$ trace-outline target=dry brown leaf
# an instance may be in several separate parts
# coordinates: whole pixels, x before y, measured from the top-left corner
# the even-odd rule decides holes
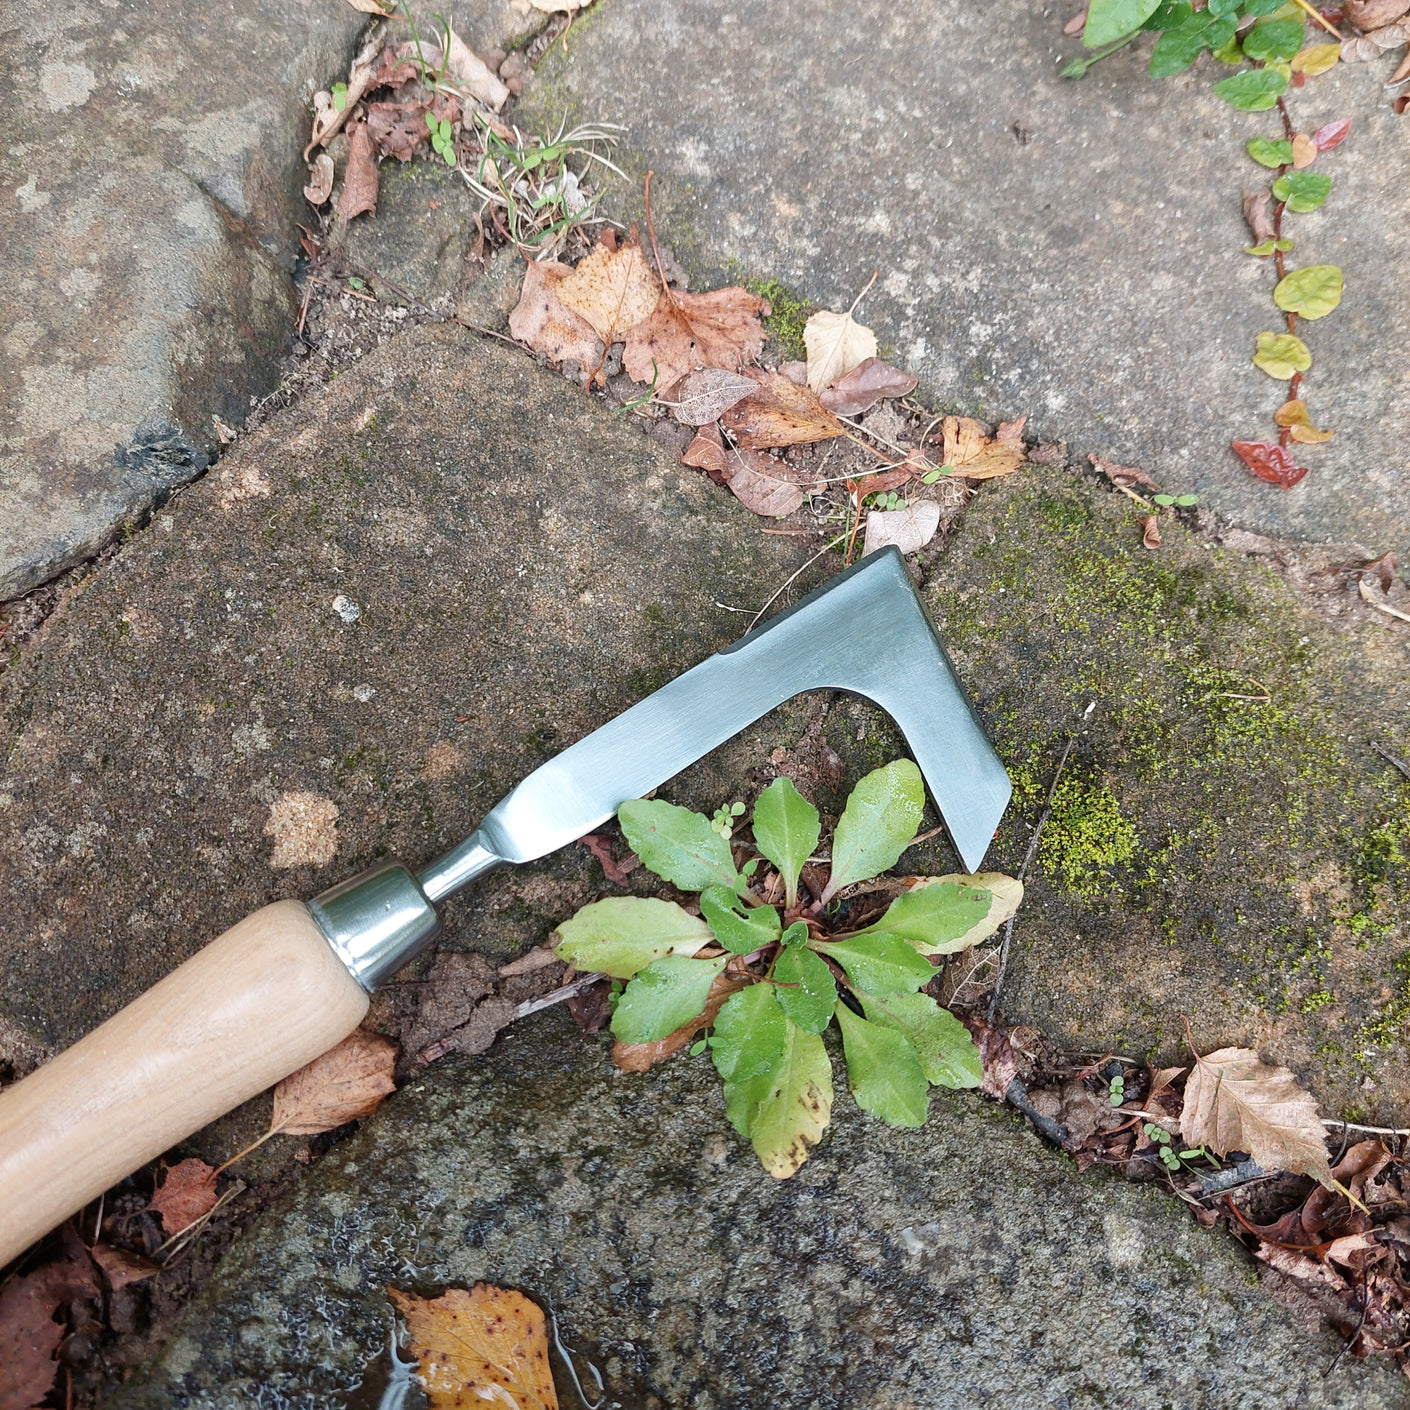
[[[1343,0],[1343,9],[1347,19],[1354,28],[1362,32],[1374,30],[1391,23],[1410,11],[1410,0]]]
[[[189,1158],[168,1169],[162,1184],[156,1191],[148,1207],[160,1216],[164,1231],[173,1236],[210,1212],[217,1202],[214,1168],[198,1158]]]
[[[1161,486],[1138,468],[1121,465],[1102,456],[1092,454],[1088,457],[1091,464],[1108,478],[1112,484],[1122,488],[1128,488],[1134,485],[1140,485],[1159,493]]]
[[[381,17],[388,17],[393,13],[393,9],[385,8],[376,0],[347,0],[348,4],[356,11],[363,13]]]
[[[751,379],[717,367],[709,367],[690,373],[677,383],[663,404],[669,406],[676,420],[687,425],[698,427],[713,423],[725,411],[756,390],[757,384]]]
[[[1283,402],[1274,413],[1275,424],[1289,429],[1290,439],[1299,443],[1322,443],[1331,439],[1333,433],[1328,430],[1320,430],[1312,425],[1305,400],[1296,399]]]
[[[350,151],[337,211],[340,218],[346,223],[365,211],[375,213],[378,195],[379,181],[376,154],[366,121],[359,121],[349,129]]]
[[[566,266],[555,262],[530,262],[526,269],[520,300],[509,319],[509,328],[513,337],[556,363],[575,362],[582,370],[584,379],[601,362],[604,349],[590,324],[558,299],[557,289],[572,271]],[[598,381],[605,381],[605,375],[599,371]]]
[[[805,361],[784,361],[777,369],[780,373],[799,386],[805,386],[807,382],[807,365]]]
[[[1024,445],[1023,434],[1027,419],[1026,414],[1013,421],[1000,423],[995,438],[998,442],[1013,445],[1021,449]]]
[[[447,24],[442,60],[455,86],[497,112],[510,97],[509,89],[481,58],[454,32],[453,27]]]
[[[612,1062],[622,1071],[645,1072],[652,1066],[668,1057],[691,1041],[696,1034],[713,1023],[725,1001],[733,994],[746,986],[742,980],[723,974],[714,979],[702,1013],[664,1038],[653,1042],[630,1044],[616,1041],[611,1051]]]
[[[327,202],[331,194],[335,175],[335,170],[332,157],[327,152],[319,152],[310,164],[310,179],[303,189],[304,196],[315,207]]]
[[[529,4],[539,11],[547,13],[563,13],[571,15],[586,5],[591,0],[528,0]]]
[[[840,416],[855,416],[869,410],[884,398],[905,396],[916,387],[918,380],[914,375],[893,367],[876,357],[868,357],[821,394],[820,399],[826,409]]]
[[[664,387],[698,367],[715,367],[733,371],[760,354],[764,337],[760,317],[771,309],[769,303],[736,286],[703,293],[691,293],[673,290],[663,294],[650,316],[627,332],[623,366],[634,380],[648,384],[655,374],[658,387]]]
[[[1377,28],[1367,33],[1344,40],[1341,49],[1342,62],[1365,62],[1374,60],[1385,50],[1410,42],[1410,22],[1399,22]]]
[[[1298,424],[1290,428],[1290,440],[1296,443],[1305,444],[1317,444],[1327,442],[1332,438],[1333,432],[1304,424]]]
[[[1142,541],[1143,547],[1152,550],[1161,546],[1161,539],[1159,529],[1159,520],[1157,515],[1152,514],[1142,519],[1143,534]]]
[[[980,423],[971,418],[947,416],[943,424],[943,449],[942,464],[947,467],[957,468],[979,455],[988,442]]]
[[[271,1129],[290,1135],[315,1135],[372,1114],[395,1088],[393,1072],[397,1047],[384,1036],[358,1029],[333,1048],[278,1083],[274,1090]]]
[[[727,453],[724,472],[726,483],[737,499],[753,512],[763,517],[781,518],[799,508],[804,500],[803,484],[808,483],[811,477],[805,476],[782,460],[748,449],[741,448]]]
[[[368,134],[378,152],[405,162],[411,160],[418,147],[428,141],[430,134],[425,114],[429,105],[425,100],[406,102],[375,102],[367,104],[367,122]]]
[[[985,444],[981,450],[958,468],[957,473],[960,477],[972,479],[987,479],[1008,474],[1017,470],[1026,458],[1022,443],[993,441]]]
[[[763,449],[815,442],[846,435],[846,428],[827,411],[810,388],[799,386],[775,371],[752,374],[760,384],[757,391],[731,408],[719,419],[743,449]]]
[[[1231,1150],[1247,1151],[1265,1171],[1290,1171],[1311,1176],[1327,1186],[1332,1180],[1317,1103],[1288,1069],[1267,1065],[1251,1049],[1225,1048],[1204,1056],[1196,1054],[1195,1064],[1185,1088],[1185,1101],[1180,1120],[1181,1134],[1190,1146],[1205,1145],[1221,1156]]]
[[[606,881],[616,885],[627,885],[632,871],[640,865],[638,858],[630,850],[621,864],[614,857],[609,839],[600,834],[590,833],[578,839],[579,844],[586,846],[602,867]],[[551,947],[545,951],[553,960],[558,959]],[[500,974],[509,973],[506,967],[501,967]]]
[[[1400,610],[1386,602],[1381,601],[1375,590],[1370,587],[1367,578],[1363,576],[1359,579],[1358,588],[1360,597],[1376,609],[1393,617],[1406,622],[1410,622],[1410,614]]]
[[[1265,188],[1256,190],[1245,190],[1242,194],[1242,208],[1255,245],[1275,239],[1275,229],[1272,214],[1272,195],[1270,190]]]
[[[652,314],[660,297],[659,286],[638,244],[628,243],[613,249],[600,243],[568,274],[560,280],[556,291],[560,301],[587,322],[606,346],[623,339],[627,332]]]
[[[1294,169],[1303,169],[1312,165],[1319,153],[1319,149],[1309,134],[1298,133],[1292,138],[1293,164]]]
[[[39,1405],[53,1385],[59,1367],[54,1355],[66,1333],[65,1322],[55,1320],[56,1314],[76,1299],[86,1297],[96,1299],[97,1289],[90,1263],[70,1225],[65,1234],[69,1254],[24,1276],[12,1278],[0,1288],[0,1406],[5,1410],[25,1410]]]
[[[91,1257],[102,1271],[111,1289],[115,1291],[132,1283],[144,1280],[160,1271],[159,1265],[132,1252],[98,1243],[90,1249]]]
[[[877,355],[877,343],[873,330],[853,320],[851,312],[841,313],[821,311],[810,316],[805,325],[803,337],[807,355],[807,379],[809,387],[816,393],[820,393],[856,368],[864,361]]]
[[[335,106],[331,93],[322,90],[314,95],[315,114],[310,141],[304,150],[303,157],[307,161],[315,146],[324,146],[348,119],[364,93],[374,86],[385,27],[375,26],[352,61],[342,107]]]
[[[454,1287],[436,1299],[426,1299],[391,1287],[387,1291],[408,1328],[408,1350],[419,1361],[419,1376],[434,1410],[456,1410],[491,1405],[513,1410],[559,1410],[549,1362],[546,1322],[542,1309],[519,1292],[478,1282],[470,1292]]]
[[[698,429],[695,436],[681,456],[682,463],[705,470],[717,483],[724,484],[726,480],[727,457],[718,425],[711,423]]]
[[[895,511],[871,510],[866,520],[863,557],[893,544],[904,554],[914,552],[929,543],[937,531],[941,515],[939,504],[933,500],[922,500]]]

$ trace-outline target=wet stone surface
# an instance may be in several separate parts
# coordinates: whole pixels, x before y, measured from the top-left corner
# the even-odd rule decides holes
[[[1409,233],[1404,129],[1383,86],[1396,60],[1338,67],[1288,98],[1300,129],[1352,117],[1351,139],[1317,166],[1334,177],[1333,195],[1319,212],[1289,217],[1298,263],[1339,263],[1346,276],[1342,307],[1307,331],[1315,362],[1305,390],[1318,424],[1337,429],[1330,444],[1305,449],[1311,474],[1288,494],[1252,479],[1229,449],[1231,439],[1265,439],[1284,389],[1250,364],[1257,332],[1280,327],[1267,263],[1246,257],[1240,193],[1268,176],[1243,153],[1247,138],[1280,135],[1275,114],[1238,114],[1211,92],[1226,70],[1209,58],[1178,79],[1147,77],[1148,40],[1099,64],[1079,83],[1056,77],[1081,46],[1060,33],[1081,0],[1005,0],[981,7],[866,0],[840,8],[809,0],[611,0],[574,27],[573,43],[551,50],[526,98],[526,121],[555,125],[563,114],[625,122],[636,193],[615,198],[630,219],[640,212],[640,178],[652,167],[657,232],[702,276],[749,274],[782,281],[822,307],[846,309],[877,269],[881,272],[860,313],[936,402],[995,421],[1029,414],[1029,432],[1143,467],[1175,493],[1197,492],[1205,505],[1260,531],[1410,551],[1410,438],[1403,358],[1410,306],[1400,293]]]
[[[894,1131],[865,1118],[842,1092],[826,1142],[793,1181],[772,1181],[728,1126],[709,1059],[679,1058],[647,1075],[618,1074],[607,1061],[603,1039],[582,1039],[562,1016],[547,1014],[505,1039],[484,1060],[450,1060],[388,1104],[355,1140],[329,1156],[291,1201],[236,1245],[163,1358],[110,1401],[114,1409],[339,1404],[386,1343],[393,1320],[387,1286],[426,1292],[482,1280],[521,1288],[553,1309],[562,1339],[602,1369],[611,1408],[749,1410],[763,1403],[831,1410],[1093,1407],[1102,1405],[1385,1408],[1407,1404],[1405,1386],[1387,1366],[1346,1362],[1330,1381],[1320,1376],[1336,1347],[1268,1299],[1232,1245],[1204,1234],[1157,1191],[1076,1173],[1016,1120],[973,1096],[937,1095],[924,1130]],[[558,1364],[561,1404],[578,1403]]]

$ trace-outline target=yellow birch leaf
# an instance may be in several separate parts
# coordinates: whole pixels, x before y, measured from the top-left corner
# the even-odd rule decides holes
[[[1340,61],[1341,53],[1341,45],[1337,43],[1327,43],[1308,46],[1295,55],[1290,62],[1291,69],[1295,72],[1302,72],[1311,77],[1327,71]]]
[[[478,1282],[471,1291],[453,1288],[440,1297],[428,1300],[393,1288],[387,1290],[408,1328],[409,1350],[419,1363],[419,1376],[434,1410],[468,1410],[492,1404],[514,1410],[559,1410],[549,1363],[545,1313],[523,1294]]]
[[[853,370],[868,358],[877,356],[878,346],[873,331],[855,321],[850,314],[824,311],[813,314],[806,322],[803,335],[807,354],[807,385],[818,394]]]

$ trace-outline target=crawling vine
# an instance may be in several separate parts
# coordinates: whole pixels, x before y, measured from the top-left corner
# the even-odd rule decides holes
[[[1289,448],[1329,441],[1333,432],[1314,425],[1302,392],[1313,354],[1299,332],[1301,322],[1313,322],[1333,312],[1342,298],[1343,270],[1333,264],[1286,264],[1296,244],[1284,231],[1285,216],[1317,210],[1331,193],[1332,178],[1309,167],[1347,139],[1351,119],[1332,122],[1310,134],[1299,131],[1288,108],[1287,94],[1346,58],[1361,58],[1379,50],[1377,35],[1402,26],[1347,41],[1329,17],[1301,0],[1092,0],[1082,25],[1083,44],[1099,52],[1074,61],[1062,73],[1078,79],[1094,64],[1152,30],[1157,34],[1148,69],[1153,77],[1169,77],[1185,71],[1206,51],[1229,66],[1251,65],[1213,85],[1216,94],[1240,112],[1276,111],[1281,121],[1281,137],[1252,137],[1245,146],[1250,158],[1274,174],[1269,186],[1243,192],[1243,212],[1255,241],[1245,253],[1272,262],[1275,277],[1271,297],[1283,316],[1284,328],[1258,333],[1252,362],[1270,377],[1287,384],[1286,397],[1273,414],[1278,439],[1234,440],[1231,447],[1255,476],[1287,490],[1308,474]],[[1308,22],[1326,33],[1308,35]]]

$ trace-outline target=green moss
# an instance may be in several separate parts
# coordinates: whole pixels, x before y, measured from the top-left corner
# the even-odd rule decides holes
[[[815,306],[776,279],[756,279],[746,279],[746,286],[753,295],[769,300],[772,312],[762,320],[764,327],[791,359],[803,360],[807,357],[803,338],[804,327]]]
[[[1300,1007],[1303,1013],[1312,1013],[1335,1002],[1335,996],[1329,991],[1324,988],[1310,993],[1304,998]]]
[[[1066,892],[1083,897],[1099,897],[1117,888],[1114,868],[1129,865],[1137,854],[1139,842],[1135,828],[1123,814],[1117,799],[1107,790],[1070,776],[1062,778],[1053,796],[1052,812],[1039,843],[1039,857],[1046,870]]]

